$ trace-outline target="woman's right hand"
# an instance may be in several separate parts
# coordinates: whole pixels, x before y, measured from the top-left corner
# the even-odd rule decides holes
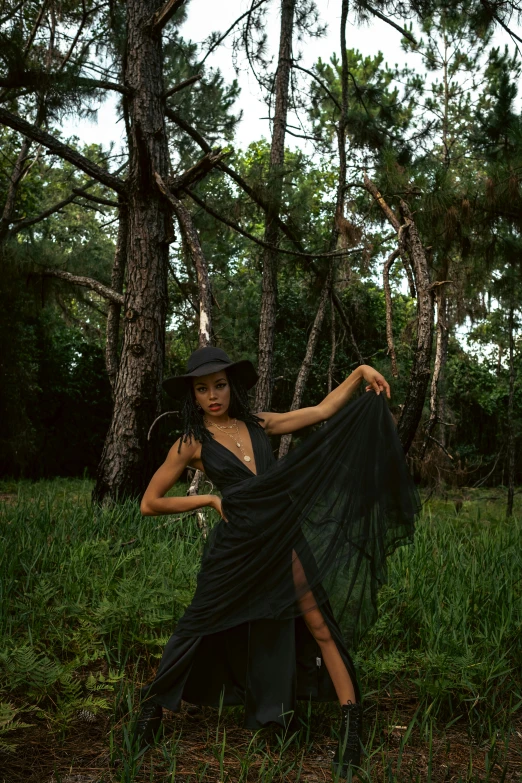
[[[222,509],[222,499],[215,495],[209,495],[210,500],[209,505],[216,510],[219,514],[221,518],[228,522],[228,521],[224,515]]]

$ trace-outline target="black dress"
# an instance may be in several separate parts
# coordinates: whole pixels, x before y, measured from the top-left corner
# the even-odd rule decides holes
[[[365,392],[306,438],[283,459],[275,461],[269,439],[262,428],[248,422],[257,472],[256,476],[242,459],[216,440],[203,442],[201,457],[206,473],[223,494],[223,519],[212,530],[204,550],[194,598],[166,646],[155,679],[142,690],[142,696],[178,712],[182,698],[191,703],[214,706],[243,704],[245,708],[244,726],[254,729],[272,722],[285,726],[295,709],[297,699],[334,702],[337,697],[318,645],[302,619],[301,598],[321,611],[354,683],[356,697],[361,699],[350,651],[377,617],[377,590],[386,580],[386,557],[399,545],[413,541],[415,519],[420,510],[420,497],[407,468],[397,431],[383,393]]]

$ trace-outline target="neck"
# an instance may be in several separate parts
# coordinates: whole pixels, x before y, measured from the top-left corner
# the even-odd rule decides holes
[[[226,426],[231,424],[235,420],[229,416],[228,412],[218,416],[213,416],[211,417],[206,414],[205,419],[206,426],[211,426],[212,424],[216,424],[219,426]]]

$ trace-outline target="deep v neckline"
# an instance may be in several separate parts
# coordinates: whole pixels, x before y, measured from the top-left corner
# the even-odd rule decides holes
[[[254,476],[258,475],[258,472],[254,473],[245,461],[239,458],[236,453],[223,444],[218,440],[214,436],[212,439],[212,443],[217,443],[221,448],[230,453],[235,460],[244,467]],[[254,440],[252,437],[252,434],[247,422],[244,422],[251,440],[252,452],[257,472],[258,466],[258,461],[255,453]]]

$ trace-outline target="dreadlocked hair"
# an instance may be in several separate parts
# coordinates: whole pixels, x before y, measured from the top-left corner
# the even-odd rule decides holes
[[[191,443],[193,439],[199,442],[210,441],[214,437],[204,424],[204,412],[198,408],[191,380],[187,384],[187,390],[182,409],[182,431],[178,447],[179,454],[183,442]],[[230,388],[230,402],[228,410],[229,417],[250,422],[260,427],[263,419],[251,412],[246,386],[230,371],[226,372]]]

